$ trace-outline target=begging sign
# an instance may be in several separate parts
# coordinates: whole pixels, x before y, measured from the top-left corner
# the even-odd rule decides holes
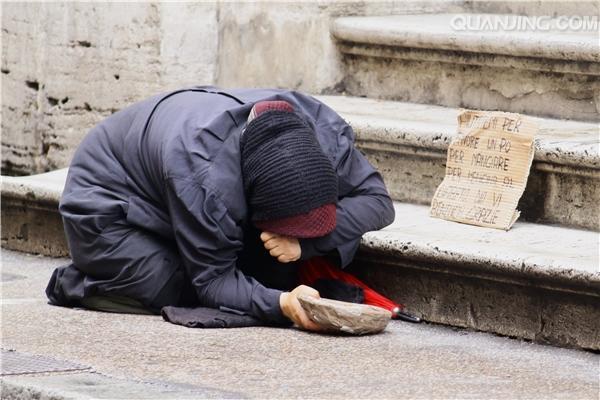
[[[458,134],[449,147],[448,152],[445,178],[436,191],[432,200],[430,214],[433,217],[475,225],[508,230],[521,214],[516,208],[525,188],[534,153],[534,139],[538,126],[529,118],[513,113],[462,110],[458,116]]]

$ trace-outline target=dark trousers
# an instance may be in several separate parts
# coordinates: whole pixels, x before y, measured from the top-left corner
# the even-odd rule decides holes
[[[54,271],[46,291],[51,303],[64,306],[81,306],[107,311],[130,310],[125,312],[131,312],[137,308],[159,314],[161,307],[171,305],[192,305],[196,301],[194,291],[181,263],[176,247],[172,241],[143,229],[132,226],[123,220],[117,220],[99,229],[96,225],[83,223],[88,221],[70,221],[65,219],[64,224],[73,262]]]

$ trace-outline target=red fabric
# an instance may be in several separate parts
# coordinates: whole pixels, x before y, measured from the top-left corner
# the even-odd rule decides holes
[[[364,291],[364,304],[380,307],[388,310],[395,315],[395,311],[401,311],[405,307],[401,304],[396,303],[367,286],[366,284],[354,276],[333,265],[323,258],[319,257],[315,257],[304,262],[300,267],[299,274],[300,284],[311,286],[319,279],[335,279],[361,287]]]
[[[257,116],[266,111],[271,110],[277,110],[293,112],[293,108],[288,102],[284,101],[262,101],[255,104],[255,108]]]
[[[248,118],[248,122],[252,121],[253,119],[257,117],[264,112],[274,110],[293,112],[294,110],[291,104],[285,101],[262,101],[255,104],[251,110],[250,114]]]
[[[297,238],[311,238],[324,236],[333,231],[336,225],[336,204],[327,204],[310,211],[304,214],[272,220],[258,221],[254,222],[255,226],[264,231]]]

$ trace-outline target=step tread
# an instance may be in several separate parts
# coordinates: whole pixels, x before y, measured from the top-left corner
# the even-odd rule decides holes
[[[335,20],[332,27],[332,33],[337,39],[350,42],[366,44],[430,49],[451,50],[478,53],[498,54],[514,56],[547,58],[575,62],[579,61],[600,62],[600,54],[597,33],[590,30],[581,32],[535,30],[499,30],[495,31],[453,30],[452,19],[469,17],[473,19],[516,17],[515,15],[491,14],[414,14],[410,15],[376,16],[366,17],[342,17]],[[557,18],[548,21],[556,24]]]
[[[19,199],[39,200],[47,202],[54,202],[58,204],[64,188],[68,172],[68,168],[64,168],[45,173],[33,175],[13,177],[14,176],[2,176],[1,187],[2,196],[8,196]]]
[[[374,251],[390,252],[408,257],[425,258],[457,263],[479,263],[482,267],[505,268],[511,271],[559,276],[566,278],[579,278],[600,282],[600,264],[598,250],[600,243],[600,236],[597,232],[523,222],[518,222],[508,231],[472,226],[429,217],[429,206],[395,202],[396,217],[394,223],[381,231],[367,233],[363,239],[363,246]],[[23,177],[3,177],[2,188],[3,196],[27,196],[35,199],[58,202],[63,189],[68,169],[62,169],[48,173]]]
[[[360,97],[338,96],[319,96],[318,98],[345,118],[353,127],[359,140],[374,141],[430,149],[444,152],[456,134],[458,109],[432,105],[380,100]],[[535,141],[536,150],[533,160],[596,169],[600,169],[600,128],[598,124],[575,121],[535,117],[530,117],[538,123],[539,131]]]
[[[369,232],[363,238],[363,247],[374,251],[390,253],[395,256],[430,260],[434,258],[438,261],[453,264],[475,264],[482,268],[501,269],[507,272],[557,278],[582,280],[600,283],[599,256],[600,235],[596,232],[523,222],[518,222],[508,231],[462,224],[430,217],[428,206],[395,202],[396,217],[394,223],[381,231]]]

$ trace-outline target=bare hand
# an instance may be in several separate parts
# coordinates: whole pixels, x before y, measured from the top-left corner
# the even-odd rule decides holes
[[[298,296],[303,295],[320,298],[319,292],[310,287],[304,285],[300,285],[290,292],[285,292],[280,295],[280,306],[284,315],[291,320],[298,327],[305,330],[314,331],[322,331],[323,329],[321,326],[310,320],[308,316],[298,300]]]
[[[298,239],[267,232],[262,232],[260,237],[264,244],[264,247],[269,251],[270,255],[276,258],[279,262],[284,263],[292,262],[298,260],[301,255],[301,248]]]

